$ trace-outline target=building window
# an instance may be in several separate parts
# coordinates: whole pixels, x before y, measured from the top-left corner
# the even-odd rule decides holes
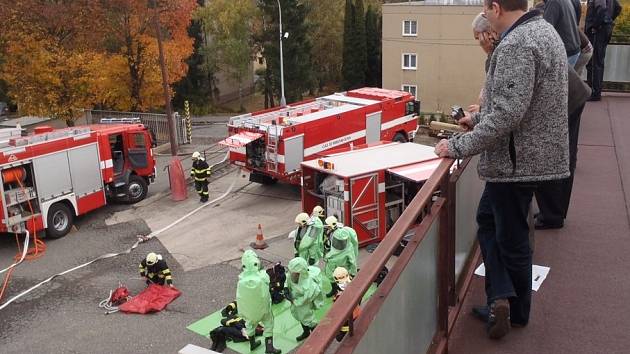
[[[410,93],[415,97],[417,97],[417,86],[415,85],[402,85],[402,90]]]
[[[402,35],[405,36],[417,36],[417,21],[413,20],[404,20],[403,23],[403,31]]]
[[[417,68],[417,56],[414,52],[413,54],[409,53],[404,53],[402,56],[402,69],[412,70],[416,70]]]

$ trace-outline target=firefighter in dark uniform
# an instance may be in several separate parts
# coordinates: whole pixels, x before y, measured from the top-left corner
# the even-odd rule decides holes
[[[200,197],[200,202],[204,203],[208,201],[209,192],[208,191],[208,182],[207,178],[209,178],[211,174],[211,171],[209,166],[205,160],[199,152],[195,151],[192,155],[193,164],[191,171],[191,176],[194,180],[195,184],[195,188],[197,192]]]
[[[151,283],[162,285],[167,285],[171,287],[173,286],[172,281],[172,275],[167,263],[163,260],[162,256],[155,253],[151,252],[141,262],[139,266],[139,270],[141,275],[147,279],[146,282],[148,286]]]

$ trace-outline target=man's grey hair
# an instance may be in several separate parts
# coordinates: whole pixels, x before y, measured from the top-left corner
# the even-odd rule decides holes
[[[472,22],[472,27],[473,31],[479,33],[490,32],[491,30],[491,26],[489,22],[485,16],[483,12],[477,15]]]

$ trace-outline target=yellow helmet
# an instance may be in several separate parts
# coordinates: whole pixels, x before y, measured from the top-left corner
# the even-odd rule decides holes
[[[198,151],[194,151],[196,152],[193,152],[192,157],[193,160],[196,160],[200,158],[201,156],[201,155]]]
[[[319,205],[318,205],[314,207],[312,213],[313,216],[322,217],[324,216],[324,208]]]
[[[325,219],[325,224],[329,227],[333,229],[337,227],[338,220],[337,219],[335,216],[329,216],[329,217]]]
[[[296,223],[301,225],[304,226],[307,224],[310,219],[309,215],[307,213],[301,212],[303,213],[300,213],[296,216],[295,221]]]
[[[342,267],[336,267],[333,273],[333,276],[336,282],[341,283],[346,283],[350,281],[350,278],[349,273],[346,268]]]
[[[160,257],[156,253],[152,252],[146,256],[146,264],[150,266],[156,264],[158,261]]]

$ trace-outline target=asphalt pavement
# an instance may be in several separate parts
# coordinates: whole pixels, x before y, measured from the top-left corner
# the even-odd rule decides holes
[[[187,325],[219,309],[234,298],[239,270],[238,262],[226,262],[204,266],[186,271],[169,251],[156,238],[141,245],[130,254],[99,261],[77,271],[58,277],[0,311],[0,353],[175,353],[189,343],[209,348],[210,341],[186,329]],[[138,217],[107,225],[104,221],[119,213],[145,209],[151,212],[161,208],[178,208],[170,199],[168,177],[163,169],[172,157],[158,153],[159,149],[155,151],[158,164],[158,175],[155,183],[151,185],[146,200],[134,206],[111,204],[76,219],[77,230],[58,240],[46,240],[47,250],[43,257],[19,265],[14,272],[3,302],[50,276],[91,260],[106,253],[123,251],[135,243],[138,235],[147,235],[152,231],[143,218]],[[132,294],[138,294],[145,286],[138,273],[138,263],[150,251],[161,253],[173,272],[175,286],[184,293],[163,312],[147,315],[134,315],[119,313],[107,315],[97,305],[121,282],[127,286]],[[213,140],[205,137],[226,134],[225,124],[212,124],[200,128],[197,144],[182,146],[180,158],[186,170],[190,168],[189,156],[192,151],[214,149]],[[0,240],[0,270],[11,264],[17,251],[16,240],[10,235],[1,235]],[[195,199],[193,191],[189,189],[190,198]],[[218,154],[211,159],[219,160]]]

